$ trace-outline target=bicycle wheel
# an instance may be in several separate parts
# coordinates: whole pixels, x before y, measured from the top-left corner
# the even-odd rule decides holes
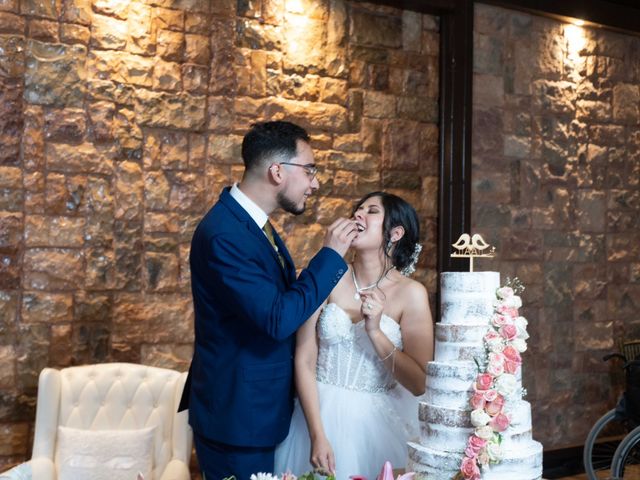
[[[629,429],[625,421],[615,419],[615,409],[612,409],[603,415],[593,426],[586,439],[583,454],[583,462],[586,474],[590,480],[601,480],[608,479],[612,473],[611,468],[612,461],[617,448],[621,441],[628,433]]]
[[[637,427],[628,434],[620,443],[613,456],[611,467],[612,479],[636,480],[640,479],[640,427]]]

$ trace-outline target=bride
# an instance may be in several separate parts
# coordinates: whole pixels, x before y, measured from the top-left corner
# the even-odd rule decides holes
[[[280,473],[289,471],[297,475],[318,467],[334,473],[338,480],[344,480],[356,475],[374,479],[387,459],[396,467],[405,467],[407,458],[406,441],[418,435],[417,397],[425,391],[425,368],[433,353],[433,327],[426,288],[406,275],[412,273],[421,247],[418,243],[419,225],[415,210],[400,197],[384,192],[372,192],[359,201],[353,214],[360,233],[352,243],[355,253],[353,262],[324,304],[298,331],[295,358],[295,376],[298,395],[288,436],[275,450],[275,471]]]

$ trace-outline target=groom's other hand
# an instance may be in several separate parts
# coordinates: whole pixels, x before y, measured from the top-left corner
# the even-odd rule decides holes
[[[324,246],[334,249],[337,252],[342,256],[344,256],[358,232],[355,222],[352,220],[344,218],[339,218],[328,227],[324,242]]]

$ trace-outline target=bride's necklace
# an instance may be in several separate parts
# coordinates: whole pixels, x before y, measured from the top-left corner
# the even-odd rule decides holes
[[[360,293],[377,287],[379,283],[391,270],[395,268],[395,266],[388,268],[384,273],[377,281],[370,285],[363,287],[359,287],[355,274],[355,268],[352,264],[351,272],[354,285],[356,291],[354,295],[354,300],[360,300],[361,296]]]

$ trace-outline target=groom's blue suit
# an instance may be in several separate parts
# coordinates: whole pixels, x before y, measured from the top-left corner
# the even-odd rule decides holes
[[[293,262],[282,240],[275,233],[275,241],[284,260],[284,269],[276,252],[264,233],[250,216],[230,194],[228,187],[222,193],[217,203],[205,216],[196,229],[191,244],[190,263],[195,314],[195,341],[194,354],[181,405],[189,407],[189,421],[197,437],[230,446],[271,448],[284,439],[288,432],[293,404],[293,361],[295,332],[324,301],[346,270],[346,263],[334,249],[322,248],[296,280]]]

